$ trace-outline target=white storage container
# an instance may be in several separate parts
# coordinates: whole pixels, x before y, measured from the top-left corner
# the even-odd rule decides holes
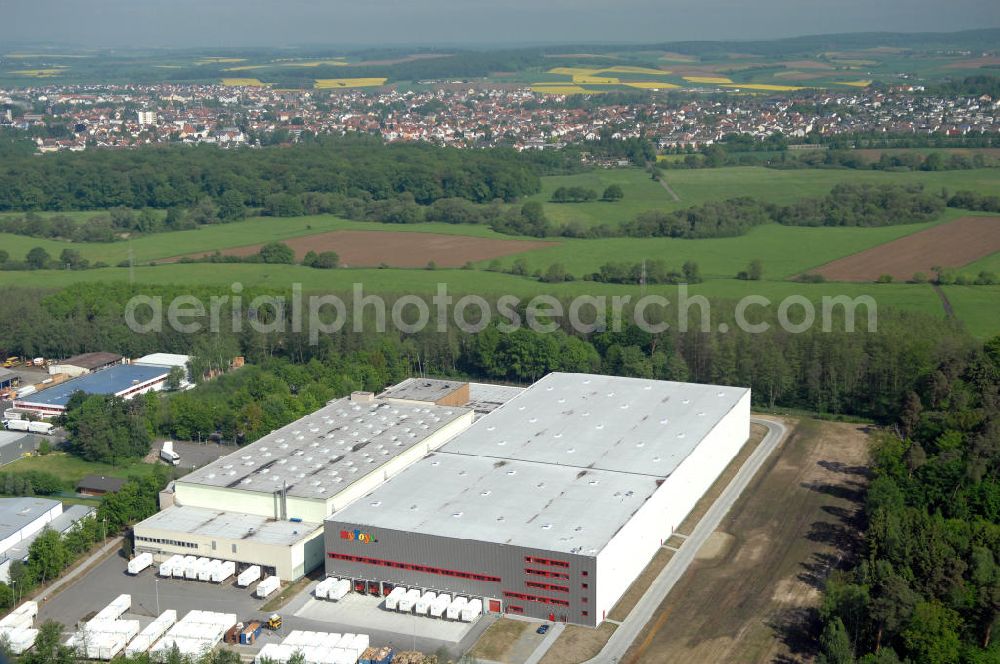
[[[398,611],[406,613],[411,612],[416,603],[421,598],[421,591],[415,588],[411,588],[406,593],[399,601],[398,608],[397,606]]]
[[[451,596],[446,593],[441,593],[430,607],[430,616],[437,618],[441,618],[447,610],[451,602]]]
[[[261,575],[261,567],[254,565],[241,572],[237,578],[237,585],[241,587],[247,587],[260,579]]]
[[[385,609],[394,611],[398,609],[398,604],[400,599],[406,595],[407,588],[400,586],[396,586],[385,598]]]
[[[479,599],[471,599],[468,603],[462,610],[461,615],[461,620],[465,622],[472,622],[480,616],[482,612],[482,601]]]
[[[437,597],[436,593],[430,591],[426,591],[415,604],[415,612],[419,615],[427,615],[431,606]]]
[[[452,601],[447,610],[447,618],[450,620],[457,620],[461,617],[461,612],[468,602],[467,598],[459,596]]]
[[[327,599],[334,601],[338,601],[348,594],[351,590],[351,582],[347,579],[340,579],[336,584],[327,591]]]
[[[135,575],[151,566],[153,562],[153,555],[147,551],[138,555],[128,562],[127,569],[129,574]]]
[[[280,586],[280,581],[278,577],[274,576],[269,576],[259,583],[256,589],[255,593],[257,597],[264,598],[276,591]]]

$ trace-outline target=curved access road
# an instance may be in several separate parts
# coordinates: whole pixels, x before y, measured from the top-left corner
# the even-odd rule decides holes
[[[601,652],[584,664],[607,664],[611,662],[619,662],[645,626],[653,617],[657,609],[694,559],[697,552],[720,523],[766,460],[786,437],[788,429],[782,422],[752,417],[751,422],[767,427],[768,431],[764,438],[695,527],[629,614],[617,628]]]

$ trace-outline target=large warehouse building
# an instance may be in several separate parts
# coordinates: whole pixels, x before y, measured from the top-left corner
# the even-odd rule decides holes
[[[386,592],[392,586],[403,585],[482,598],[485,609],[594,626],[598,625],[749,437],[750,393],[748,389],[576,374],[550,374],[485,415],[442,447],[326,520],[326,574],[366,581],[362,586]]]
[[[467,408],[386,399],[367,393],[355,393],[352,397],[335,400],[319,410],[177,480],[161,501],[162,511],[134,528],[137,551],[150,551],[158,558],[178,553],[232,560],[242,565],[258,564],[285,580],[294,580],[323,563],[323,521],[327,516],[353,502],[437,448],[473,423],[473,411]]]

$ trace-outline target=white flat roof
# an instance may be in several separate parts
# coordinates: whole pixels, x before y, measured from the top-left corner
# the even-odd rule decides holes
[[[143,528],[163,530],[175,533],[189,533],[200,536],[234,540],[243,540],[255,543],[291,546],[316,531],[322,524],[307,522],[297,522],[270,519],[263,516],[195,507],[174,505],[163,510],[146,519],[136,526],[140,531],[140,536],[146,536],[141,532]]]
[[[597,554],[614,535],[657,489],[657,479],[647,476],[597,470],[586,470],[544,463],[502,460],[437,452],[426,457],[370,494],[331,516],[328,520],[408,532],[513,545],[592,556]]]
[[[582,374],[550,374],[485,416],[437,451],[327,519],[332,521],[463,539],[476,540],[595,556],[711,430],[748,393],[748,389]]]
[[[420,443],[450,423],[469,412],[463,408],[428,405],[412,405],[376,400],[372,402],[354,402],[344,397],[266,436],[177,480],[177,484],[205,485],[247,491],[273,493],[285,486],[289,496],[317,499],[331,498],[352,483],[413,446]]]
[[[741,388],[585,374],[551,373],[518,394],[448,442],[441,450],[452,453],[539,462],[592,469],[599,469],[667,477],[710,431],[750,390]]]

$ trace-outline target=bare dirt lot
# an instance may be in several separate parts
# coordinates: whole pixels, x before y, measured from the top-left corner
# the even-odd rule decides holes
[[[815,639],[811,636],[823,582],[831,570],[851,559],[859,545],[857,517],[867,479],[868,438],[860,425],[804,420],[796,424],[785,443],[773,455],[720,525],[718,545],[695,561],[663,603],[622,661],[628,664],[691,662],[703,664],[730,662],[753,663],[811,661]]]
[[[550,242],[480,238],[465,236],[410,232],[354,231],[344,230],[286,239],[282,242],[292,248],[299,260],[309,251],[321,252],[334,250],[339,256],[342,267],[376,267],[383,264],[394,267],[423,267],[433,261],[438,267],[462,267],[466,262],[487,260],[552,245]],[[263,245],[257,244],[222,250],[223,255],[248,256],[257,253]],[[188,254],[194,258],[210,255],[207,253]],[[174,262],[181,257],[175,257],[160,262]]]
[[[874,281],[882,275],[892,275],[895,280],[908,280],[918,271],[929,275],[933,266],[950,267],[960,267],[1000,250],[1000,217],[963,217],[955,220],[834,261],[811,271],[822,275],[830,280],[867,282]]]

